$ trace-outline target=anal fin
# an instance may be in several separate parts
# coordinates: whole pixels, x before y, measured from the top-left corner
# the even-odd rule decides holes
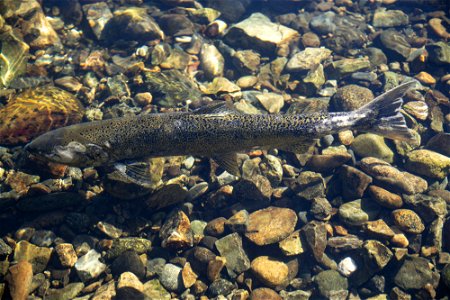
[[[215,161],[229,173],[236,176],[240,177],[241,175],[238,164],[237,156],[236,153],[232,152],[231,153],[227,153],[218,155],[212,157]]]

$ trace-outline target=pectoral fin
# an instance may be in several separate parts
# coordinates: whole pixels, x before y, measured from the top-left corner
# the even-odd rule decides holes
[[[214,161],[215,161],[229,173],[236,176],[240,177],[241,175],[238,164],[237,157],[236,153],[232,152],[234,153],[228,153],[222,154],[215,156],[213,156]]]
[[[118,163],[114,164],[114,168],[123,176],[128,180],[136,184],[140,185],[144,187],[150,187],[154,186],[154,182],[152,180],[152,176],[151,171],[150,164],[146,162],[133,162],[131,163]]]

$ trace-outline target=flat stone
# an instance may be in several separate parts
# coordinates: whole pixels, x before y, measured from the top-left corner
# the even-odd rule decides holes
[[[368,240],[364,242],[363,247],[365,250],[368,257],[375,265],[378,271],[384,268],[389,262],[392,259],[393,255],[389,248],[382,243],[376,240]]]
[[[297,222],[297,214],[292,210],[287,208],[269,207],[268,208],[259,210],[250,214],[246,235],[246,237],[254,243],[261,246],[276,243],[282,240],[288,236],[293,232]]]
[[[414,150],[408,153],[406,162],[405,167],[408,171],[433,178],[443,179],[449,174],[450,170],[450,157],[441,154],[433,151],[424,149]]]
[[[178,210],[169,217],[163,224],[159,233],[159,237],[163,240],[161,244],[163,248],[180,249],[193,246],[193,235],[192,231],[190,227],[190,221],[186,214],[182,210]]]
[[[323,297],[328,297],[334,292],[348,289],[348,283],[347,278],[343,277],[338,271],[332,270],[327,270],[321,272],[314,277],[314,281],[317,286],[319,292]]]
[[[362,170],[374,179],[375,184],[387,189],[392,192],[396,192],[408,194],[412,194],[421,193],[428,189],[427,181],[419,177],[406,172],[402,172],[383,160],[372,157],[366,157],[361,160],[359,165]]]
[[[20,260],[17,264],[10,267],[6,280],[8,281],[8,285],[10,293],[12,299],[27,299],[32,282],[33,274],[32,266],[29,262],[25,260]]]
[[[403,201],[401,196],[390,192],[382,188],[375,185],[371,185],[368,189],[369,193],[370,194],[372,199],[376,201],[378,204],[384,207],[392,209],[401,208],[403,205]]]
[[[132,288],[134,289],[142,292],[144,289],[144,287],[142,283],[139,279],[134,273],[130,272],[125,272],[121,274],[120,275],[118,280],[117,287],[118,289],[123,288]]]
[[[144,283],[144,289],[143,293],[148,297],[151,299],[155,299],[168,300],[172,299],[172,298],[169,292],[163,287],[158,279],[153,279]]]
[[[351,147],[355,153],[361,157],[373,157],[381,159],[389,163],[393,163],[394,156],[394,152],[387,146],[383,137],[376,134],[368,133],[364,133],[366,134],[361,134],[356,137],[352,143]]]
[[[143,238],[137,238],[131,237],[129,238],[121,238],[113,240],[112,248],[108,250],[105,256],[106,259],[113,259],[117,257],[124,252],[128,250],[134,250],[137,254],[141,254],[145,253],[151,249],[151,241]]]
[[[106,265],[98,260],[102,255],[95,250],[91,249],[84,255],[78,259],[74,266],[77,273],[81,280],[85,282],[98,277],[102,273],[106,270]]]
[[[51,248],[41,247],[36,246],[26,241],[20,241],[16,246],[14,250],[14,261],[23,261],[21,260],[27,261],[32,264],[33,269],[33,273],[39,273],[45,270],[50,259],[51,258],[52,250]]]
[[[342,193],[345,199],[357,199],[362,197],[369,184],[372,182],[372,178],[363,172],[355,168],[350,166],[345,165],[340,169],[339,176],[341,183],[342,189]]]
[[[317,261],[321,262],[324,255],[324,252],[327,245],[327,234],[326,227],[325,223],[316,221],[311,221],[302,228],[301,230],[303,233],[304,240],[309,249],[311,250],[314,257]]]
[[[286,238],[279,242],[279,247],[283,253],[284,255],[289,256],[299,255],[305,251],[304,248],[301,235],[301,231],[297,230],[292,233]]]
[[[384,220],[380,219],[379,220],[373,221],[369,221],[364,224],[364,228],[365,230],[368,234],[379,238],[388,239],[394,236],[395,232],[388,226]]]
[[[407,233],[418,234],[422,233],[426,229],[422,221],[418,215],[414,211],[407,209],[397,209],[392,212],[392,214],[395,224],[403,231]]]
[[[407,25],[409,24],[409,19],[407,14],[400,10],[387,10],[384,8],[380,8],[375,11],[373,19],[373,26],[378,27],[384,28],[391,27],[395,27]]]
[[[321,63],[330,56],[332,51],[326,48],[305,48],[305,50],[299,52],[293,55],[289,60],[286,65],[286,71],[293,72],[298,72],[311,70],[314,66]]]
[[[242,48],[249,48],[267,54],[273,55],[278,48],[286,46],[300,38],[298,32],[288,27],[271,22],[269,18],[260,13],[253,13],[250,17],[232,26],[225,36],[225,40],[232,45],[238,45]]]
[[[417,290],[423,288],[427,284],[432,283],[433,278],[432,272],[429,266],[429,263],[427,259],[421,257],[417,257],[407,256],[395,276],[394,279],[395,284],[401,288],[406,291]]]
[[[382,32],[379,37],[380,41],[386,52],[395,58],[398,58],[404,60],[408,58],[411,53],[411,46],[406,39],[404,35],[393,29],[389,29]]]
[[[338,253],[352,250],[359,249],[363,246],[363,241],[356,236],[354,235],[349,235],[351,234],[344,236],[337,236],[328,238],[327,247]]]
[[[258,288],[253,290],[250,295],[250,300],[282,300],[281,296],[278,293],[271,289],[262,287],[263,288]]]
[[[380,208],[376,203],[365,198],[364,199],[360,199],[352,201],[342,204],[339,208],[339,216],[341,220],[345,223],[349,225],[357,226],[362,225],[366,222],[374,219],[378,215]]]
[[[268,92],[270,93],[263,93],[256,96],[256,97],[261,104],[270,114],[279,113],[282,108],[284,105],[284,98],[281,94],[274,93]]]
[[[233,233],[216,241],[215,245],[221,256],[225,258],[227,262],[226,266],[228,273],[230,277],[234,278],[241,273],[249,269],[250,267],[250,261],[245,252],[242,245],[242,238],[237,233]]]
[[[165,265],[160,276],[160,280],[162,285],[169,291],[178,292],[182,291],[185,287],[183,286],[183,282],[181,272],[182,272],[182,268],[176,265],[170,263]]]
[[[77,261],[78,258],[72,244],[66,243],[61,243],[63,244],[59,244],[55,247],[55,251],[62,266],[65,267],[70,268],[74,266]]]
[[[288,283],[288,272],[289,274],[288,266],[283,262],[274,258],[266,256],[260,256],[251,261],[251,269],[254,275],[263,283],[269,287],[274,288],[278,286],[286,286]]]
[[[83,290],[85,286],[84,283],[78,282],[74,282],[76,283],[71,283],[67,284],[64,288],[58,289],[49,289],[45,295],[45,299],[54,300],[68,300],[76,298],[79,293]]]
[[[329,74],[332,79],[340,79],[350,75],[358,71],[366,70],[370,68],[370,61],[366,58],[347,58],[342,60],[334,61],[329,65]]]

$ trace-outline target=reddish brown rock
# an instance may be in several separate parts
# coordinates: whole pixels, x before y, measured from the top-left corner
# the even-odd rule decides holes
[[[259,288],[254,290],[253,290],[250,296],[250,300],[282,300],[281,296],[278,295],[274,290],[267,288]]]
[[[255,276],[263,283],[268,286],[273,288],[281,286],[286,286],[288,282],[288,276],[289,270],[287,265],[283,262],[277,259],[266,256],[261,256],[254,259],[251,264],[251,269]]]
[[[407,209],[399,209],[392,212],[392,215],[395,223],[403,232],[414,234],[419,234],[421,233],[426,229],[421,219],[414,211]]]
[[[380,187],[374,185],[370,185],[372,186],[369,186],[369,192],[372,198],[379,204],[384,207],[393,209],[397,208],[401,208],[403,206],[403,202],[401,196],[398,195],[390,192]]]
[[[23,260],[15,265],[9,268],[9,272],[7,278],[9,285],[10,294],[12,299],[19,300],[23,300],[27,299],[28,293],[32,280],[33,276],[32,265],[27,261]]]

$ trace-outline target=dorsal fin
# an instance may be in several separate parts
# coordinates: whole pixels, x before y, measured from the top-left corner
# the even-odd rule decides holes
[[[218,115],[235,114],[240,114],[240,112],[235,109],[231,101],[213,101],[213,102],[197,109],[192,112],[195,114],[214,114]]]

